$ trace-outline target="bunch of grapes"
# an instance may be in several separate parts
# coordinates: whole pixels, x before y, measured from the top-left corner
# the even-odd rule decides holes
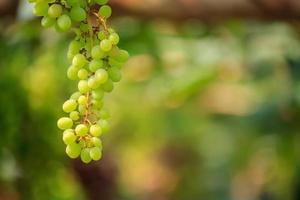
[[[129,55],[127,51],[118,48],[119,38],[118,34],[107,25],[107,19],[111,16],[112,12],[107,0],[29,0],[31,3],[35,3],[34,8],[35,15],[43,17],[41,23],[43,27],[54,27],[57,32],[65,32],[71,29],[75,32],[75,39],[70,43],[67,57],[71,61],[71,65],[67,71],[68,78],[78,82],[78,91],[72,94],[62,107],[67,116],[61,118],[56,122],[59,129],[64,130],[63,135],[63,141],[67,145],[66,150],[67,155],[73,159],[80,157],[84,163],[88,163],[94,160],[96,161],[102,158],[102,143],[100,137],[104,132],[108,131],[109,125],[107,120],[110,116],[107,110],[103,109],[103,102],[105,94],[111,92],[114,88],[114,83],[119,82],[122,76],[121,69],[124,64],[128,59]]]

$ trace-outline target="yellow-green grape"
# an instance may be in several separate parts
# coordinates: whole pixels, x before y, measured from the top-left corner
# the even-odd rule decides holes
[[[64,130],[63,136],[63,140],[66,145],[70,145],[74,143],[75,143],[77,137],[76,136],[73,131],[74,130],[69,129],[65,131]]]
[[[98,69],[95,74],[95,77],[100,84],[105,84],[103,83],[107,82],[108,78],[108,74],[105,69],[101,69],[103,68],[99,69]]]
[[[81,68],[85,66],[87,62],[87,61],[84,55],[80,54],[76,54],[78,55],[75,55],[72,61],[72,63],[74,67]]]
[[[104,91],[101,89],[96,89],[98,90],[94,90],[92,93],[92,97],[97,100],[102,100],[104,96]]]
[[[48,11],[48,9],[49,7],[47,2],[44,1],[40,1],[36,3],[34,9],[34,14],[37,16],[46,16]]]
[[[70,66],[67,71],[67,77],[71,80],[76,80],[77,79],[78,69],[72,66]]]
[[[88,83],[89,88],[94,89],[96,89],[100,87],[101,83],[100,83],[99,79],[98,79],[94,76],[93,76],[89,78]]]
[[[109,124],[107,120],[102,119],[98,121],[98,123],[102,129],[102,132],[105,133],[109,130]]]
[[[88,148],[84,148],[86,149],[82,149],[81,153],[80,157],[81,156],[82,163],[83,162],[87,164],[91,162],[92,160],[91,156],[90,155],[90,149]]]
[[[78,85],[78,89],[82,94],[86,94],[85,93],[89,92],[90,88],[89,89],[88,82],[85,80],[80,80],[82,81],[79,81]]]
[[[86,11],[82,8],[79,6],[76,6],[72,7],[72,8],[70,12],[70,16],[73,21],[77,21],[78,22],[82,21],[86,19]]]
[[[50,17],[46,16],[44,17],[43,17],[41,21],[41,25],[46,28],[48,28],[54,25],[56,21],[56,20]]]
[[[78,0],[67,0],[68,5],[72,6],[76,6],[80,4],[79,3]]]
[[[48,16],[54,18],[55,18],[59,17],[62,13],[62,6],[59,4],[53,4],[49,7],[48,12]]]
[[[118,34],[116,33],[112,33],[111,35],[110,33],[109,39],[113,45],[117,45],[119,43],[119,39],[120,39]]]
[[[101,40],[107,39],[105,38],[107,37],[105,31],[99,31],[98,35],[98,39]]]
[[[59,127],[61,130],[65,130],[71,128],[73,126],[73,122],[70,118],[66,117],[64,117],[60,118],[57,122],[58,129]]]
[[[99,13],[99,15],[105,18],[109,18],[112,14],[112,10],[110,6],[106,5],[102,6],[101,7],[98,13]]]
[[[87,101],[87,97],[83,95],[81,95],[78,99],[78,103],[81,105],[86,105]]]
[[[102,5],[107,4],[109,0],[95,0],[96,3],[100,5]]]
[[[78,100],[78,99],[81,95],[81,93],[80,92],[76,92],[72,94],[70,98],[71,99],[76,100],[74,101]]]
[[[57,20],[57,24],[58,28],[64,32],[70,29],[72,22],[71,24],[71,20],[69,16],[67,15],[61,15]]]
[[[63,105],[63,111],[67,113],[69,113],[75,110],[77,106],[77,104],[75,100],[71,99],[69,100],[67,100]]]
[[[108,62],[111,67],[116,67],[120,69],[120,67],[121,69],[124,64],[115,60],[111,58],[109,58]]]
[[[89,64],[89,69],[91,72],[95,72],[102,67],[103,67],[103,61],[101,60],[92,60]]]
[[[86,125],[82,124],[80,124],[76,126],[75,131],[78,136],[84,136],[88,133],[88,129]]]
[[[91,51],[91,55],[93,59],[101,59],[105,57],[105,53],[99,45],[97,45],[93,47]]]
[[[87,111],[86,108],[86,106],[84,105],[79,105],[78,110],[81,115],[85,115]]]
[[[93,107],[97,109],[101,109],[103,106],[103,102],[102,101],[94,100],[92,102]]]
[[[86,80],[88,78],[89,72],[85,69],[81,69],[77,72],[79,73],[77,74],[79,79],[82,80]]]
[[[79,113],[78,111],[74,111],[70,113],[69,117],[74,121],[76,121],[80,118]]]
[[[68,51],[75,56],[77,54],[78,54],[82,46],[80,42],[75,40],[74,40],[70,43]]]
[[[102,131],[101,127],[97,124],[94,124],[96,125],[92,125],[90,128],[90,131],[91,135],[96,136],[94,137],[98,137],[101,136],[102,132]]]
[[[81,153],[81,146],[78,144],[74,143],[72,144],[67,146],[66,149],[66,153],[70,158],[74,159],[79,157]]]
[[[110,40],[106,39],[105,39],[101,41],[100,44],[101,50],[105,52],[109,52],[112,48],[112,42]]]
[[[93,137],[91,140],[92,144],[96,147],[100,147],[98,148],[102,149],[102,144],[101,140],[97,137]]]
[[[91,147],[89,154],[90,152],[90,158],[91,156],[92,160],[97,161],[101,159],[102,155],[101,149],[98,147],[93,147],[92,149]]]
[[[109,93],[113,91],[114,88],[113,81],[109,79],[102,85],[102,88],[104,91]]]
[[[119,82],[121,80],[122,76],[121,71],[116,67],[110,67],[112,68],[108,69],[108,73],[110,78],[113,82]]]

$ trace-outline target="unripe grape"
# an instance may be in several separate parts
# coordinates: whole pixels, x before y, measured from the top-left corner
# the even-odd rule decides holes
[[[70,16],[72,20],[79,22],[82,21],[86,19],[86,13],[84,9],[78,6],[76,6],[72,8],[70,12]]]
[[[102,144],[101,140],[97,137],[93,137],[91,140],[92,144],[96,147],[100,147],[98,148],[102,149]]]
[[[98,69],[95,74],[95,77],[100,84],[105,84],[103,83],[107,82],[108,78],[108,74],[105,69]]]
[[[79,157],[79,156],[81,153],[81,146],[79,144],[73,143],[75,144],[68,145],[66,148],[66,153],[70,158],[74,159],[78,157]]]
[[[48,11],[48,9],[49,7],[47,2],[44,1],[40,1],[36,3],[34,9],[34,14],[37,16],[46,16]]]
[[[57,26],[58,26],[60,30],[65,31],[69,30],[71,26],[72,22],[71,24],[71,20],[69,16],[67,15],[61,15],[57,20]]]
[[[78,85],[78,89],[82,94],[86,94],[85,93],[89,92],[90,88],[89,89],[88,82],[85,80],[80,80],[82,81],[79,81]]]
[[[99,68],[103,67],[103,61],[101,60],[92,60],[89,64],[89,70],[92,72],[96,72]]]
[[[80,4],[79,3],[78,0],[67,0],[68,5],[72,6],[76,6]]]
[[[113,81],[109,79],[102,85],[102,88],[105,92],[109,92],[108,93],[113,91],[114,88]]]
[[[79,29],[80,27],[81,32],[89,32],[89,25],[85,23],[81,22],[83,23],[80,23]]]
[[[101,41],[100,44],[101,50],[105,52],[109,52],[112,48],[112,42],[110,40],[106,39],[105,39]]]
[[[105,55],[104,51],[102,51],[101,47],[98,45],[97,45],[93,47],[91,51],[91,55],[93,59],[101,59],[105,57]]]
[[[83,95],[81,95],[78,99],[78,103],[81,105],[86,105],[87,101],[87,97]]]
[[[46,28],[48,28],[54,25],[56,21],[56,20],[50,17],[46,16],[44,17],[43,17],[41,21],[41,25]]]
[[[87,134],[88,133],[88,129],[86,125],[82,124],[80,124],[76,126],[75,131],[78,136],[83,136]]]
[[[98,100],[93,100],[92,103],[93,108],[100,109],[103,107],[103,102]]]
[[[66,117],[64,117],[60,118],[57,122],[57,124],[58,128],[59,128],[63,130],[65,130],[71,128],[73,126],[73,122],[70,118]]]
[[[111,58],[109,58],[109,62],[108,62],[111,67],[116,67],[120,69],[120,67],[121,69],[124,64],[115,60]]]
[[[95,89],[99,88],[101,84],[98,79],[95,78],[97,77],[92,76],[94,77],[90,77],[88,81],[88,84],[89,88],[94,89]]]
[[[96,136],[94,137],[98,137],[101,136],[102,132],[102,130],[100,126],[96,124],[97,125],[93,125],[90,127],[90,131],[91,135]]]
[[[84,55],[80,54],[76,54],[78,55],[75,55],[72,61],[73,66],[79,68],[80,68],[84,67],[87,62],[87,61]]]
[[[78,54],[81,48],[81,43],[78,41],[74,40],[70,43],[69,48],[69,52],[76,55],[77,54]]]
[[[110,78],[113,82],[119,82],[121,80],[122,76],[121,72],[118,68],[114,67],[110,67],[112,68],[108,69],[108,73]]]
[[[102,40],[106,39],[107,36],[106,35],[105,31],[99,31],[98,35],[98,39],[102,41]]]
[[[82,149],[81,154],[81,158],[82,162],[86,163],[86,164],[90,163],[92,159],[90,155],[90,149],[86,148],[84,149]]]
[[[49,7],[48,11],[48,15],[53,18],[57,18],[58,17],[62,14],[62,6],[59,4],[53,4]]]
[[[72,94],[70,98],[71,99],[76,100],[74,101],[78,100],[78,99],[81,95],[81,93],[80,92],[76,92]]]
[[[89,74],[87,70],[85,69],[80,69],[78,72],[78,78],[81,80],[86,80],[87,79]]]
[[[112,10],[110,6],[106,5],[103,6],[102,5],[99,11],[99,15],[105,18],[109,18],[112,14]]]
[[[67,73],[67,77],[71,80],[76,80],[77,78],[78,69],[72,66],[68,68]]]
[[[94,147],[90,149],[90,157],[95,161],[97,161],[101,159],[102,155],[101,149],[98,147]]]
[[[98,121],[98,123],[102,129],[102,132],[105,133],[109,130],[109,124],[107,120],[102,119]]]
[[[67,100],[63,105],[63,111],[67,113],[69,113],[75,110],[77,106],[77,104],[75,100],[71,99],[69,100]]]
[[[77,137],[75,135],[73,131],[68,129],[69,130],[66,130],[63,134],[63,140],[66,145],[70,145],[75,143]]]
[[[73,121],[77,121],[80,117],[79,114],[80,113],[76,111],[72,111],[74,112],[71,112],[69,116]]]
[[[108,3],[109,0],[95,0],[96,3],[100,5],[104,5]]]
[[[119,39],[120,39],[118,34],[116,33],[112,33],[111,35],[110,33],[109,39],[113,45],[117,45],[119,43]]]
[[[104,96],[104,91],[101,89],[96,89],[98,90],[94,90],[92,93],[92,97],[97,100],[102,100]]]

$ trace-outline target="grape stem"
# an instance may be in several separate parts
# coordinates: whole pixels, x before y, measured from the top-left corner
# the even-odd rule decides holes
[[[83,122],[86,124],[87,123],[91,124],[90,120],[89,122],[89,117],[91,113],[90,108],[90,94],[89,91],[86,95],[87,100],[86,105],[86,112]]]
[[[98,20],[102,25],[104,29],[108,34],[109,32],[108,27],[106,23],[106,20],[97,14],[98,13],[92,12],[92,14],[96,16]]]

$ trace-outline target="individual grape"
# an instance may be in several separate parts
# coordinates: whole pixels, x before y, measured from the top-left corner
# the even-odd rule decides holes
[[[84,105],[79,105],[78,110],[81,115],[85,115],[87,111],[86,108],[86,106]]]
[[[78,78],[81,80],[86,80],[88,78],[89,72],[85,69],[80,69],[78,72]]]
[[[78,99],[78,103],[81,105],[86,105],[87,101],[87,97],[83,95],[81,95]]]
[[[102,100],[104,96],[104,91],[101,89],[96,89],[98,90],[94,90],[92,93],[92,97],[97,100]]]
[[[76,92],[72,94],[70,98],[71,99],[76,100],[74,101],[78,100],[78,99],[81,95],[81,93],[80,92]]]
[[[101,50],[105,52],[109,52],[112,48],[112,42],[110,40],[106,39],[105,39],[101,41],[100,44]]]
[[[108,78],[108,72],[107,74],[106,70],[102,69],[98,69],[95,74],[95,78],[98,80],[100,84],[105,84],[103,83],[107,82]]]
[[[101,136],[102,132],[102,130],[100,126],[96,124],[97,125],[93,125],[90,127],[90,131],[91,135],[96,136],[94,137],[98,137]]]
[[[89,25],[83,22],[81,24],[80,22],[79,30],[80,28],[81,32],[87,32],[85,33],[89,32]]]
[[[80,113],[76,111],[72,111],[69,116],[73,121],[77,121],[80,117],[79,114]]]
[[[102,88],[105,92],[109,92],[108,93],[113,91],[114,88],[113,81],[109,79],[102,85]]]
[[[34,9],[34,14],[37,16],[46,16],[48,11],[48,9],[49,7],[47,2],[44,1],[40,1],[36,3]]]
[[[78,69],[72,66],[68,68],[67,73],[67,77],[71,80],[76,80],[77,79]]]
[[[93,47],[91,53],[93,59],[101,59],[105,57],[105,53],[104,53],[99,45],[97,45]]]
[[[97,109],[101,109],[103,106],[103,102],[102,101],[94,100],[92,102],[93,107]]]
[[[58,128],[59,128],[63,130],[65,130],[71,128],[73,126],[73,122],[70,118],[66,117],[64,117],[60,118],[57,122],[57,124]]]
[[[103,6],[102,5],[99,11],[99,15],[105,18],[109,18],[112,14],[112,10],[110,6],[106,5]]]
[[[91,140],[92,144],[96,147],[100,147],[98,148],[102,149],[102,144],[101,140],[97,137],[93,137]]]
[[[66,31],[70,29],[72,22],[71,24],[71,20],[69,16],[67,15],[61,15],[57,20],[57,25],[59,29],[65,32]]]
[[[76,126],[75,131],[78,136],[83,136],[87,134],[88,133],[88,129],[86,125],[82,124],[80,124]]]
[[[121,63],[111,58],[109,58],[109,62],[108,62],[111,67],[116,67],[120,69],[121,67],[122,69],[123,63]]]
[[[76,6],[80,4],[79,3],[78,0],[67,0],[68,5],[72,6]]]
[[[110,78],[113,82],[119,82],[121,80],[122,76],[122,75],[119,69],[115,67],[110,67],[112,68],[108,69],[108,73]]]
[[[87,61],[84,55],[80,54],[76,54],[78,55],[75,55],[72,61],[73,66],[79,68],[80,68],[84,67],[87,62]]]
[[[81,43],[78,41],[74,40],[70,43],[69,48],[69,52],[76,55],[77,54],[78,54],[81,48]]]
[[[94,77],[90,77],[88,81],[88,84],[89,88],[93,89],[97,89],[100,85],[101,84],[99,80],[98,78],[97,80],[97,78],[93,76]]]
[[[87,148],[83,149],[82,148],[81,154],[81,158],[82,162],[86,163],[87,164],[91,162],[92,160],[91,156],[90,155],[90,150]]]
[[[59,4],[53,4],[49,7],[48,12],[48,16],[54,18],[55,18],[59,17],[62,13],[62,6]]]
[[[101,159],[102,155],[101,149],[98,147],[94,147],[90,149],[90,157],[93,159],[91,160],[97,161]]]
[[[73,143],[75,144],[68,145],[66,148],[66,153],[70,158],[74,159],[78,157],[79,157],[79,156],[81,153],[81,146],[79,144]]]
[[[95,0],[96,3],[100,5],[104,5],[108,3],[109,0]]]
[[[63,105],[63,111],[67,113],[69,113],[75,110],[77,106],[77,104],[75,100],[71,99],[69,100],[67,100]]]
[[[118,55],[115,56],[117,57],[114,57],[115,60],[119,62],[124,63],[128,60],[129,56],[129,53],[128,52],[124,50],[120,50]]]
[[[70,16],[72,20],[78,22],[82,21],[86,19],[86,13],[84,9],[79,6],[76,6],[72,7],[72,8],[70,12]]]
[[[103,67],[103,61],[101,60],[92,60],[89,64],[89,70],[92,72],[96,72],[99,68]]]
[[[119,42],[119,35],[116,33],[112,33],[111,35],[110,33],[109,39],[113,45],[117,45]]]
[[[80,80],[82,81],[79,81],[78,85],[78,89],[82,94],[86,94],[85,93],[89,92],[90,88],[89,89],[88,82],[85,80]]]
[[[54,25],[56,21],[56,20],[50,17],[46,16],[44,17],[43,17],[41,21],[41,25],[46,28],[48,28]]]
[[[98,35],[98,39],[101,40],[107,39],[105,38],[107,37],[105,31],[99,31]]]
[[[75,143],[76,139],[77,138],[72,130],[69,129],[67,130],[63,133],[63,140],[66,145],[70,145],[74,143]]]
[[[102,119],[98,121],[98,123],[102,129],[102,132],[105,133],[109,130],[109,124],[107,120]]]

